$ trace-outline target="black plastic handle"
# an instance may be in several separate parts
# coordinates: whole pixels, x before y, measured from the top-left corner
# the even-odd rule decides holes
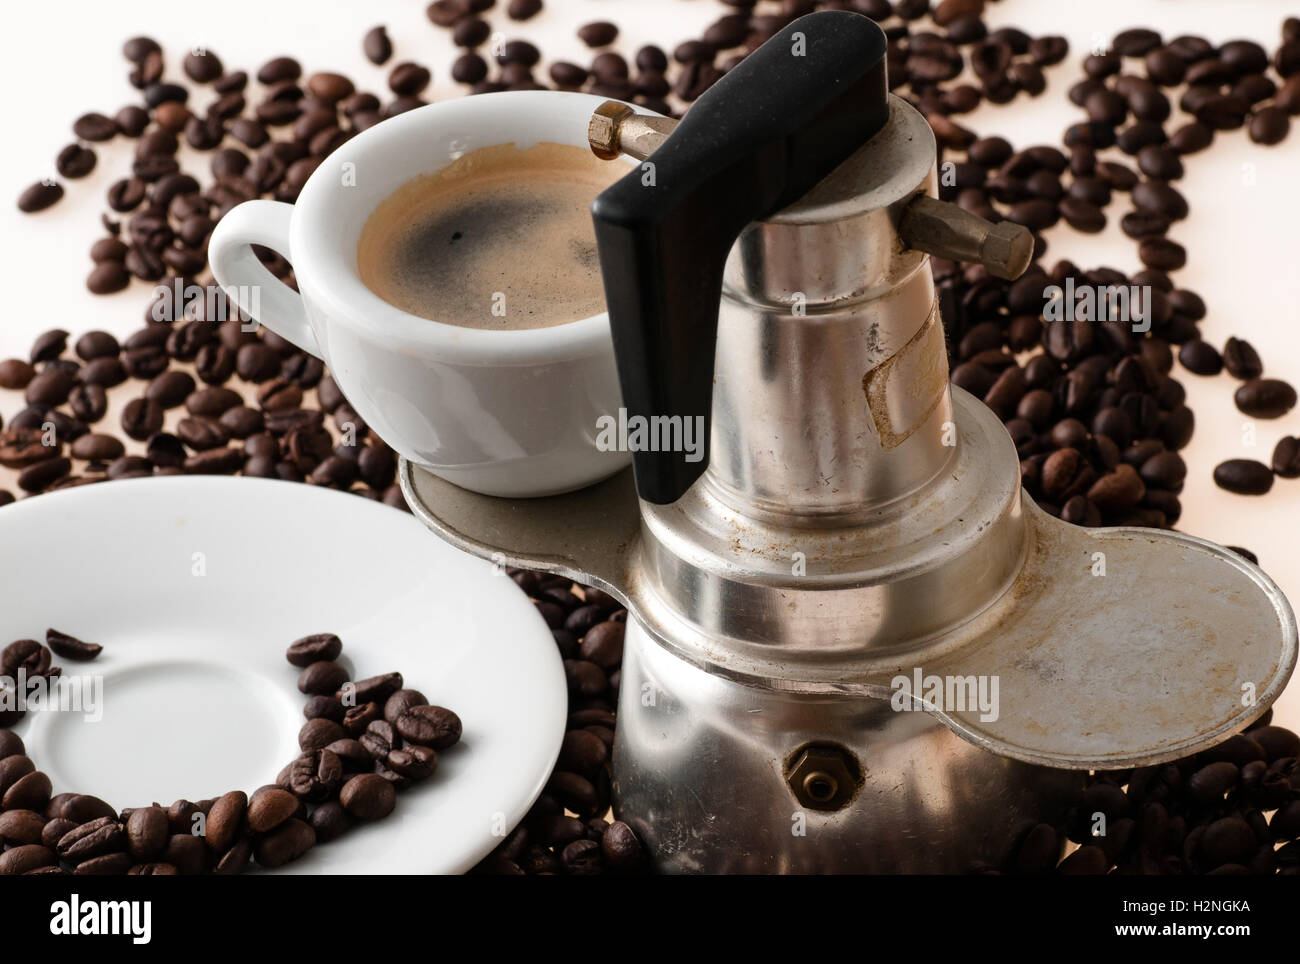
[[[635,451],[633,456],[637,490],[642,498],[661,505],[676,501],[707,468],[717,320],[724,266],[730,248],[746,224],[771,215],[802,197],[883,127],[888,117],[885,35],[871,19],[849,12],[825,11],[797,19],[731,70],[693,105],[673,132],[645,163],[596,197],[592,210],[624,404],[629,418],[703,418],[702,458],[691,462],[683,451]]]

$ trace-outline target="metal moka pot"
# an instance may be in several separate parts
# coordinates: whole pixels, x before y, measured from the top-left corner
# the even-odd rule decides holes
[[[973,396],[951,386],[928,254],[984,263],[992,273],[1013,278],[1029,264],[1032,238],[1016,225],[993,225],[936,199],[936,145],[925,119],[886,90],[884,34],[867,18],[828,11],[797,20],[730,72],[676,126],[613,106],[592,120],[593,147],[650,157],[592,205],[628,425],[649,426],[645,438],[679,442],[633,453],[634,469],[569,495],[517,501],[473,494],[405,462],[401,482],[413,511],[448,542],[499,562],[562,574],[615,595],[629,610],[613,767],[614,811],[640,833],[660,870],[687,872],[958,872],[1001,861],[1027,826],[1060,813],[1088,771],[1163,763],[1211,745],[1254,721],[1280,693],[1296,662],[1296,621],[1278,586],[1248,561],[1212,543],[1164,530],[1075,528],[1041,511],[1021,489],[1016,449],[998,418]],[[704,446],[688,451],[688,425],[708,424]]]

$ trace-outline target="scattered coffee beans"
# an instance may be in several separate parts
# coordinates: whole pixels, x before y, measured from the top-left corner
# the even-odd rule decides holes
[[[1237,338],[1218,351],[1199,336],[1204,302],[1172,280],[1188,256],[1167,234],[1190,208],[1178,187],[1191,156],[1210,147],[1219,131],[1243,128],[1257,145],[1281,142],[1300,108],[1299,29],[1288,20],[1276,58],[1255,44],[1123,30],[1106,52],[1084,59],[1085,78],[1068,93],[1084,116],[1063,134],[1064,150],[1045,144],[1019,150],[996,134],[978,138],[954,119],[986,101],[1000,104],[1045,93],[1045,69],[1066,60],[1066,40],[985,26],[982,1],[857,0],[849,6],[880,21],[889,39],[890,88],[925,113],[958,177],[941,195],[992,219],[1011,218],[1040,232],[1060,221],[1081,232],[1101,231],[1118,196],[1128,194],[1135,210],[1121,216],[1121,229],[1138,243],[1144,270],[1133,275],[1044,259],[1048,243],[1039,235],[1034,266],[1016,283],[994,280],[981,269],[936,260],[932,264],[956,382],[981,397],[1002,416],[1018,446],[1025,487],[1046,511],[1086,525],[1174,525],[1186,468],[1178,452],[1191,438],[1195,421],[1172,369],[1175,353],[1189,372],[1239,377],[1238,406],[1253,417],[1279,417],[1296,404],[1290,385],[1265,378],[1257,352]],[[119,346],[78,342],[79,363],[65,357],[67,331],[41,336],[28,361],[0,361],[0,388],[25,390],[48,370],[64,373],[41,379],[33,402],[0,432],[0,464],[26,472],[27,491],[170,471],[220,471],[333,485],[403,508],[391,450],[362,431],[361,449],[341,461],[324,412],[360,424],[324,371],[301,376],[313,361],[264,331],[246,332],[235,322],[150,314],[148,327]],[[122,48],[141,99],[112,115],[85,113],[54,167],[65,179],[84,177],[98,161],[90,145],[121,135],[136,139],[134,167],[108,189],[107,237],[95,243],[87,286],[97,293],[198,277],[206,270],[206,240],[217,220],[242,200],[265,196],[292,202],[312,169],[352,134],[422,103],[432,71],[413,61],[392,68],[388,94],[359,92],[339,73],[304,74],[296,59],[276,56],[254,73],[266,91],[254,98],[245,72],[227,69],[210,50],[183,58],[184,76],[221,97],[203,116],[190,107],[187,89],[165,77],[161,46],[137,36]],[[627,872],[644,868],[644,853],[629,826],[567,816],[565,806],[584,816],[608,809],[609,778],[595,743],[612,744],[624,614],[610,597],[548,576],[514,572],[552,627],[570,685],[571,717],[562,766],[526,819],[479,870],[493,872]],[[555,86],[626,99],[666,114],[678,114],[670,92],[689,104],[756,45],[820,3],[789,3],[772,12],[737,3],[700,37],[671,49],[646,44],[630,62],[607,46],[619,38],[614,23],[587,24],[581,39],[602,51],[588,64],[550,63],[547,77]],[[278,793],[285,813],[219,855],[160,837],[130,857],[134,874],[205,868],[234,873],[254,858],[282,862],[341,833],[354,817],[335,799],[307,808],[286,789],[264,788],[248,802],[248,821]],[[430,733],[426,699],[401,689],[346,711],[331,689],[311,695],[307,717],[337,723],[374,757],[380,780],[395,790],[435,763],[437,750],[403,739]],[[1139,335],[1123,324],[1044,322],[1045,287],[1149,285],[1150,331]],[[1116,863],[1128,872],[1206,872],[1244,838],[1230,819],[1195,856],[1088,841],[1060,868],[1063,873],[1096,872]],[[488,57],[466,49],[449,70],[472,93],[539,88],[537,47],[516,38]],[[87,431],[100,409],[100,397],[77,386],[112,388],[131,378],[153,381],[160,387],[127,405],[121,431],[147,448],[150,458],[128,453],[119,439]],[[434,0],[425,14],[466,48],[482,43],[484,0]],[[1283,439],[1271,461],[1216,469],[1236,491],[1256,491],[1297,472],[1293,440]],[[183,383],[170,374],[190,362],[205,385],[239,387],[213,402],[182,400],[197,422],[164,434],[161,421]],[[1027,870],[1054,867],[1062,835],[1049,826],[1028,835],[1014,866]],[[57,839],[11,848],[0,860],[28,870],[58,867]],[[48,179],[23,190],[17,206],[35,213],[61,200],[64,187]],[[212,181],[206,188],[181,168],[180,139],[196,151],[210,152]],[[394,47],[384,27],[374,27],[361,42],[371,63],[390,63]],[[332,662],[339,655],[330,642],[304,644],[297,667]],[[542,0],[509,0],[507,17],[525,22],[542,10]],[[292,286],[292,266],[264,251],[267,268]],[[60,426],[57,446],[41,444],[45,419]],[[249,384],[267,386],[256,408],[243,404]],[[1196,119],[1166,128],[1174,103]],[[281,383],[309,393],[316,378],[316,409]],[[1182,818],[1173,788],[1160,799]]]
[[[157,803],[120,812],[96,796],[68,793],[53,795],[51,781],[24,753],[23,741],[9,729],[22,714],[0,719],[0,848],[0,875],[28,873],[38,870],[86,875],[239,873],[254,862],[265,868],[280,867],[345,833],[354,821],[378,821],[395,811],[399,791],[436,773],[439,753],[459,740],[461,720],[449,710],[430,706],[417,690],[400,690],[401,674],[388,674],[348,685],[361,692],[383,693],[405,717],[422,710],[415,736],[423,743],[406,746],[391,726],[384,736],[384,752],[375,756],[362,743],[346,737],[334,714],[315,713],[322,700],[338,703],[332,696],[312,696],[304,713],[309,718],[298,738],[302,752],[282,773],[278,785],[262,786],[250,796],[237,790],[206,801],[177,800],[166,809]],[[94,659],[103,648],[49,628],[46,647],[34,640],[17,640],[0,651],[0,676],[11,677],[20,669],[32,676],[54,677],[61,671],[51,664],[50,653],[74,660]],[[339,637],[326,633],[304,637],[291,644],[285,656],[316,678],[334,680],[341,667],[332,660],[342,653]]]

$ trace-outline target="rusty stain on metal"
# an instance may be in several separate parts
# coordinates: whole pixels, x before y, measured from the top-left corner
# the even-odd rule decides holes
[[[863,376],[863,390],[882,448],[888,451],[903,443],[926,421],[943,400],[948,383],[948,371],[942,331],[936,306],[926,322],[899,351]]]

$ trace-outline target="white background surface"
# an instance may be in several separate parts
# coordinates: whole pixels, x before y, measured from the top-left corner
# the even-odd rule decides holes
[[[177,75],[185,48],[201,44],[215,51],[229,68],[255,69],[274,54],[293,54],[307,70],[332,69],[348,73],[360,88],[384,92],[387,69],[373,66],[361,55],[361,38],[370,27],[384,22],[395,45],[394,63],[410,58],[433,68],[435,99],[460,95],[448,75],[454,53],[449,33],[428,23],[422,0],[225,0],[218,6],[172,0],[7,3],[0,39],[0,66],[7,90],[5,151],[0,154],[0,276],[6,301],[0,316],[0,357],[26,356],[33,336],[53,326],[78,332],[97,327],[124,334],[140,326],[147,294],[140,283],[111,298],[93,298],[84,288],[89,246],[103,233],[97,224],[105,190],[129,162],[128,144],[95,145],[101,161],[92,177],[65,184],[69,195],[53,209],[33,218],[19,215],[12,201],[32,180],[53,174],[53,157],[71,138],[69,124],[85,110],[111,113],[139,96],[128,84],[120,47],[126,36],[148,32],[166,48],[169,74]],[[1260,350],[1268,374],[1300,383],[1300,272],[1296,267],[1300,213],[1300,134],[1299,128],[1280,147],[1257,147],[1241,131],[1218,135],[1214,147],[1189,159],[1181,189],[1191,201],[1192,215],[1170,234],[1190,251],[1188,265],[1175,279],[1203,296],[1210,311],[1202,332],[1217,347],[1231,334],[1246,338]],[[1065,97],[1089,48],[1128,26],[1151,26],[1167,36],[1198,32],[1214,43],[1249,37],[1274,50],[1285,15],[1300,15],[1300,3],[1277,0],[1004,0],[990,5],[987,22],[1068,36],[1072,49],[1067,63],[1048,69],[1048,89],[1043,97],[983,108],[958,120],[980,133],[1004,133],[1019,147],[1060,142],[1060,132],[1083,116]],[[1177,369],[1197,418],[1196,437],[1184,454],[1190,466],[1180,530],[1222,542],[1249,547],[1293,600],[1300,601],[1300,480],[1279,480],[1270,496],[1252,499],[1219,492],[1210,480],[1213,466],[1226,458],[1251,457],[1268,462],[1277,437],[1300,433],[1300,408],[1276,422],[1256,421],[1256,445],[1242,444],[1247,419],[1232,406],[1233,379],[1198,377]],[[615,48],[629,56],[648,39],[665,46],[694,36],[729,8],[714,0],[546,0],[545,12],[522,25],[506,19],[503,0],[487,17],[508,38],[533,39],[547,55],[585,62],[591,57],[572,32],[592,19],[612,19],[624,29]],[[1065,256],[1085,267],[1101,265],[1137,270],[1136,247],[1116,227],[1127,203],[1121,200],[1110,209],[1110,229],[1088,238],[1061,227],[1049,233],[1048,263]],[[1282,699],[1280,719],[1300,726],[1300,685]],[[10,414],[22,406],[16,394],[0,391],[0,410]],[[213,95],[204,89],[191,101],[202,108]]]

